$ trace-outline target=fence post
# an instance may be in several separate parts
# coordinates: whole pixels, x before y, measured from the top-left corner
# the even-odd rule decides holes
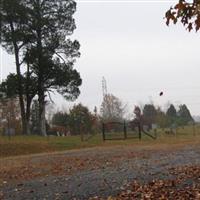
[[[125,119],[124,121],[124,139],[127,139],[127,132]]]
[[[105,125],[106,124],[102,123],[102,131],[103,141],[105,141]]]
[[[140,121],[138,125],[139,135],[139,140],[141,140],[141,125]]]

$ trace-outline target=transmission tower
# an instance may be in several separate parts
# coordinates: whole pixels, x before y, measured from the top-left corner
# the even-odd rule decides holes
[[[102,86],[103,100],[104,103],[102,104],[101,111],[103,115],[102,115],[104,119],[105,115],[106,111],[105,111],[107,107],[108,104],[107,101],[108,103],[107,98],[107,83],[105,77],[103,77],[102,80]]]
[[[107,95],[107,83],[105,77],[103,77],[102,80],[102,86],[103,98]]]

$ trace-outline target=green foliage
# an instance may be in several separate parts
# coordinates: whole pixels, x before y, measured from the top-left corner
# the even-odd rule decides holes
[[[14,74],[9,74],[6,80],[1,83],[0,86],[0,92],[4,94],[3,96],[5,96],[9,98],[10,97],[14,97],[16,96],[18,92],[17,86],[16,82],[17,84],[17,76]]]
[[[27,1],[25,0],[20,0],[16,1],[10,0],[1,0],[0,9],[1,29],[1,46],[5,48],[6,49],[8,53],[14,54],[15,53],[19,53],[20,50],[24,50],[25,47],[30,40],[30,33],[28,33],[28,28],[29,30],[28,24],[28,20],[27,9],[26,5]]]
[[[77,104],[79,105],[75,105],[70,111],[69,116],[69,124],[71,132],[71,133],[77,135],[75,134],[88,133],[92,133],[93,129],[94,116],[90,113],[89,109],[81,104]]]
[[[52,122],[52,124],[57,126],[61,126],[65,127],[69,125],[69,114],[65,112],[60,112],[60,111],[56,113],[53,115]]]
[[[167,116],[171,118],[175,118],[177,116],[177,112],[173,104],[171,104],[166,113]]]
[[[175,123],[177,123],[177,112],[173,104],[171,104],[169,108],[168,108],[166,113],[168,124],[168,126],[170,126]]]
[[[1,46],[5,48],[10,53],[15,55],[16,67],[17,74],[16,76],[17,88],[16,92],[19,94],[23,125],[27,121],[29,121],[29,112],[32,99],[37,93],[39,102],[40,133],[46,132],[43,130],[45,118],[45,101],[46,93],[55,90],[69,100],[75,100],[80,93],[79,87],[82,83],[80,75],[73,67],[76,60],[80,55],[79,49],[81,44],[76,40],[72,41],[67,37],[71,35],[76,27],[73,16],[76,10],[76,3],[72,0],[68,1],[62,0],[20,0],[16,1],[10,0],[2,0],[0,6],[1,30]],[[25,74],[21,74],[22,67],[24,67]],[[13,84],[9,81],[7,84],[8,88]],[[32,93],[32,88],[36,88],[36,92]],[[25,101],[28,102],[25,107]],[[4,83],[4,89],[6,88]]]
[[[73,1],[58,0],[36,1],[27,1],[27,7],[31,10],[28,10],[29,20],[29,24],[31,28],[31,32],[35,33],[33,36],[34,42],[31,42],[27,50],[28,56],[27,62],[29,63],[31,71],[34,73],[38,80],[37,82],[38,88],[38,96],[44,95],[44,93],[54,88],[58,93],[62,94],[65,98],[73,100],[77,98],[80,92],[78,87],[80,86],[82,82],[79,73],[73,68],[76,58],[80,56],[79,50],[80,46],[79,42],[77,40],[71,41],[67,36],[71,35],[76,27],[73,15],[76,10],[76,3]]]
[[[93,114],[91,113],[87,107],[82,105],[83,104],[77,104],[79,105],[74,105],[72,109],[68,112],[65,112],[59,111],[54,114],[52,118],[52,125],[55,126],[61,127],[65,127],[69,130],[72,135],[89,134],[97,133],[101,129],[100,126],[99,119],[97,115],[97,111]]]
[[[164,128],[174,126],[174,125],[181,126],[186,125],[190,122],[194,122],[189,110],[185,104],[179,106],[179,110],[177,112],[173,104],[170,105],[166,112],[166,113],[159,108],[159,106],[156,110],[155,107],[153,105],[147,104],[144,107],[143,112],[143,116],[145,120],[145,122],[154,123],[158,124],[160,128]]]
[[[178,117],[178,124],[181,125],[185,125],[189,123],[190,122],[194,122],[194,120],[191,115],[189,110],[185,104],[179,106]]]
[[[4,94],[5,97],[9,98],[18,96],[19,93],[17,84],[18,82],[18,76],[16,74],[12,73],[10,73],[7,77],[0,85],[0,92]],[[29,85],[27,85],[27,77],[26,73],[22,75],[21,74],[21,79],[22,93],[23,95],[27,95],[27,94],[32,98],[36,95],[37,91],[37,89],[35,87],[36,81],[34,77],[29,77]]]
[[[169,124],[170,125],[175,124],[181,126],[186,125],[190,122],[193,122],[194,121],[191,115],[189,110],[185,104],[181,105],[179,107],[178,113],[176,110],[174,106],[172,105],[170,105],[169,109],[168,109],[166,114],[168,118]]]
[[[145,104],[145,105],[143,109],[143,117],[149,120],[147,121],[150,123],[155,123],[155,120],[157,113],[156,109],[153,104]]]
[[[159,107],[156,111],[156,116],[155,121],[159,126],[161,128],[166,128],[169,124],[169,119],[165,113],[166,112],[163,112]]]

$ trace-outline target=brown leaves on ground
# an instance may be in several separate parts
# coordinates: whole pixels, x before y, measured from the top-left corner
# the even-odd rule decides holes
[[[91,170],[109,167],[116,166],[121,162],[129,160],[136,158],[138,159],[143,158],[147,158],[154,152],[158,150],[164,154],[169,152],[169,146],[162,145],[162,151],[160,145],[149,146],[145,147],[139,148],[134,147],[134,148],[128,146],[126,147],[122,146],[116,147],[101,147],[85,150],[75,150],[68,153],[55,153],[36,155],[25,156],[0,159],[0,185],[4,182],[19,182],[25,180],[29,180],[38,177],[44,177],[53,175],[57,176],[68,175],[75,173],[78,171],[87,169]],[[170,151],[174,151],[178,148],[182,147],[170,145]]]
[[[110,166],[114,166],[118,163],[126,159],[131,159],[137,157],[141,157],[145,155],[144,153],[134,152],[133,151],[117,152],[108,152],[106,156],[104,153],[91,152],[88,157],[88,154],[84,155],[84,152],[79,155],[67,155],[64,153],[41,155],[27,157],[23,157],[6,159],[2,159],[0,165],[0,187],[5,181],[9,183],[12,182],[19,182],[25,180],[29,180],[37,177],[56,176],[69,175],[77,172],[78,171],[87,169],[91,170],[108,167]]]
[[[107,200],[134,200],[138,199],[143,200],[153,200],[157,199],[160,200],[164,200],[168,199],[172,200],[176,199],[177,200],[200,200],[200,166],[182,166],[184,167],[173,168],[169,170],[170,174],[174,175],[174,179],[168,180],[154,180],[151,182],[144,184],[140,183],[136,181],[126,186],[126,189],[122,190],[118,196],[116,197],[108,197]],[[97,197],[91,199],[97,199],[102,199]]]
[[[2,181],[15,182],[26,180],[29,180],[38,177],[42,177],[54,175],[58,176],[61,175],[68,175],[74,172],[74,171],[83,169],[87,167],[88,167],[88,163],[89,161],[85,159],[77,158],[53,156],[51,157],[44,156],[42,157],[35,157],[31,159],[27,158],[23,160],[20,159],[18,160],[13,161],[10,163],[4,161],[5,165],[0,165],[0,186]],[[95,162],[94,163],[97,167],[98,163]]]
[[[167,199],[174,199],[178,200],[189,199],[200,199],[200,185],[199,183],[192,185],[182,185],[180,186],[177,180],[156,180],[146,184],[142,185],[137,182],[135,182],[131,184],[129,189],[121,192],[116,198],[111,198],[114,200],[119,200],[124,199],[122,200],[133,199],[144,199],[142,200],[149,199],[153,199],[151,200],[158,199],[162,200]]]

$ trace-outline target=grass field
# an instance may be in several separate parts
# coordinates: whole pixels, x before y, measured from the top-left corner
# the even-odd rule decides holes
[[[60,151],[68,150],[73,149],[88,148],[96,146],[101,146],[124,145],[149,145],[172,144],[178,144],[194,142],[200,142],[200,126],[195,126],[195,131],[193,126],[186,126],[188,127],[178,129],[175,135],[166,134],[164,130],[159,130],[157,133],[157,140],[154,140],[145,135],[142,135],[142,139],[140,142],[138,139],[116,140],[111,140],[103,142],[101,133],[91,137],[88,141],[81,142],[80,136],[56,137],[50,136],[52,137],[28,136],[14,136],[10,138],[1,136],[0,139],[0,157],[7,157],[12,156],[33,154],[40,153]]]

